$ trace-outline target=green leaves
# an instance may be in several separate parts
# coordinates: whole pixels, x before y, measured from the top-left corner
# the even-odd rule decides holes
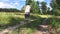
[[[57,6],[58,4],[58,9],[60,9],[60,0],[56,0]]]
[[[32,2],[32,0],[26,0],[26,5],[30,5]]]
[[[33,13],[39,13],[40,11],[39,2],[32,2],[31,11]]]
[[[41,2],[42,7],[41,5],[41,7],[43,14],[46,14],[47,7],[46,4],[48,3],[44,2]]]
[[[50,4],[51,8],[52,6],[53,14],[56,15],[60,15],[59,4],[60,3],[59,0],[52,0]]]

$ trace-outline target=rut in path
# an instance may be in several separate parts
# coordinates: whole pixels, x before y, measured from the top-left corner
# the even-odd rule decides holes
[[[21,24],[16,24],[15,26],[11,26],[10,28],[10,26],[7,28],[1,31],[0,30],[0,34],[8,34],[13,33],[11,32],[22,25],[27,24],[23,22],[23,21],[21,22],[19,23]]]
[[[46,23],[48,19],[47,17],[46,20],[45,18],[37,28],[37,30],[36,30],[31,34],[57,34],[55,28],[53,28],[49,25],[46,25]]]

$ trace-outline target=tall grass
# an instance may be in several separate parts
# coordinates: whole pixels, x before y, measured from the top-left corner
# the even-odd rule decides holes
[[[0,26],[10,25],[13,25],[13,23],[15,24],[19,22],[19,21],[23,21],[24,19],[24,15],[16,15],[15,13],[9,12],[11,13],[4,12],[0,12]],[[18,12],[17,14],[19,14]],[[12,23],[12,24],[11,24],[11,23]]]

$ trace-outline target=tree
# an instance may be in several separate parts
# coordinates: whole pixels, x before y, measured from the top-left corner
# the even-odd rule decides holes
[[[48,7],[47,14],[51,14],[50,7]]]
[[[33,1],[35,0],[26,0],[26,5],[30,5],[32,2]]]
[[[38,1],[36,2],[32,2],[31,11],[33,13],[40,13],[39,1],[38,3]]]
[[[60,9],[60,0],[56,0],[57,6],[58,4],[58,9]]]
[[[43,14],[46,14],[47,10],[47,6],[45,5],[48,3],[44,2],[41,2],[42,7],[41,5],[41,7]]]
[[[0,8],[0,12],[19,12],[21,11],[15,8]]]
[[[50,5],[52,8],[53,14],[56,15],[60,15],[60,12],[58,8],[59,5],[58,5],[56,0],[52,0],[50,4]]]
[[[37,0],[37,10],[40,15],[40,12],[41,14],[40,9],[39,3],[40,4]]]
[[[50,5],[54,11],[55,8],[56,9],[57,9],[57,5],[56,0],[52,0],[50,4]]]

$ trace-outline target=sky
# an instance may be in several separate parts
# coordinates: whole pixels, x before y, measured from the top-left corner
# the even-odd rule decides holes
[[[26,1],[27,0],[0,0],[0,8],[16,8],[20,10],[21,10],[21,8],[25,5]],[[47,6],[50,7],[49,3],[50,3],[51,0],[34,0],[36,1],[43,2],[41,1],[47,2]]]

